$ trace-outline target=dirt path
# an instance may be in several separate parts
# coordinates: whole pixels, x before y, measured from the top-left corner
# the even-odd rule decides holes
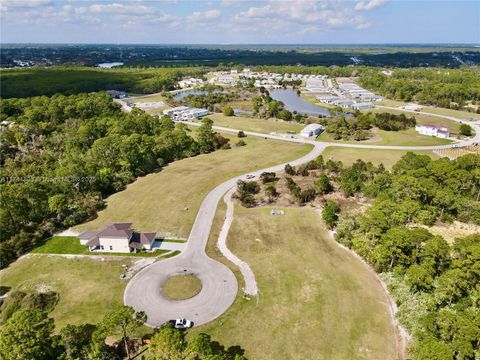
[[[245,286],[244,286],[243,290],[246,295],[254,296],[258,296],[258,289],[254,273],[253,272],[248,264],[240,259],[234,254],[230,250],[227,245],[228,232],[233,221],[234,213],[234,205],[232,200],[232,196],[236,189],[236,187],[234,187],[225,194],[224,198],[227,208],[225,219],[217,241],[217,245],[223,256],[236,265],[240,270],[244,279]]]

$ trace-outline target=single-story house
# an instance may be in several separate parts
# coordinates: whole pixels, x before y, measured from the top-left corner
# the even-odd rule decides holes
[[[134,252],[138,250],[151,250],[156,237],[156,233],[141,233],[133,231],[131,223],[109,223],[97,231],[85,231],[78,235],[81,245],[88,246],[90,251],[127,253]]]
[[[445,139],[449,137],[449,131],[448,127],[443,126],[439,125],[416,125],[415,130],[419,133],[423,135],[434,136],[434,137],[445,138]]]
[[[323,131],[323,127],[319,124],[312,123],[312,124],[307,125],[305,128],[301,130],[300,135],[301,136],[307,138],[318,135]]]

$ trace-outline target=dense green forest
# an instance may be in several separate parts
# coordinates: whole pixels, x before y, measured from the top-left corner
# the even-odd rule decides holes
[[[221,147],[228,148],[228,140],[213,132],[211,120],[205,120],[194,140],[184,125],[175,125],[167,116],[160,120],[137,109],[127,114],[121,112],[118,105],[105,93],[66,96],[36,97],[25,99],[8,99],[1,102],[0,120],[6,122],[0,133],[1,182],[0,237],[0,257],[2,266],[30,249],[58,228],[72,226],[93,217],[107,195],[120,190],[136,177],[150,173],[175,160],[209,152]]]
[[[359,80],[360,84],[364,87],[388,98],[404,101],[414,101],[419,103],[449,108],[460,108],[465,105],[470,101],[476,103],[480,101],[480,68],[476,68],[448,69],[435,68],[413,69],[395,69],[392,74],[388,76],[382,73],[377,69],[365,69],[361,72]]]
[[[147,94],[174,89],[175,84],[185,76],[194,76],[202,72],[199,68],[160,68],[156,69],[126,68],[104,69],[84,67],[47,67],[45,68],[3,69],[1,75],[1,98],[8,98],[27,97],[45,95],[49,96],[58,93],[69,95],[79,93],[113,89],[142,94]]]
[[[451,245],[441,236],[432,234],[421,225],[431,225],[440,220],[447,223],[455,220],[480,224],[480,155],[466,155],[452,161],[445,158],[433,161],[427,156],[409,153],[394,165],[392,173],[359,161],[345,171],[341,171],[337,181],[345,195],[363,194],[374,198],[373,205],[360,215],[341,217],[337,228],[336,239],[359,254],[381,274],[399,307],[397,316],[414,338],[410,349],[415,358],[424,360],[455,359],[477,359],[480,351],[480,234],[457,238]]]

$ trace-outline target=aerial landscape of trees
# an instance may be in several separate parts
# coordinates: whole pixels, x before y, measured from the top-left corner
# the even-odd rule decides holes
[[[171,119],[164,117],[160,120],[137,109],[127,114],[121,112],[119,106],[105,93],[65,96],[41,97],[2,100],[0,118],[8,124],[0,131],[1,145],[0,149],[2,162],[1,177],[2,182],[0,220],[2,229],[0,240],[0,254],[2,267],[31,248],[58,228],[66,228],[92,218],[103,205],[105,197],[122,189],[137,177],[156,171],[170,162],[223,148],[229,148],[228,140],[212,130],[212,122],[207,119],[199,130],[197,140],[190,135],[188,129],[182,124],[175,125]]]
[[[359,79],[360,85],[379,94],[392,99],[404,101],[413,101],[424,104],[456,109],[464,107],[470,100],[474,105],[480,101],[480,85],[478,80],[480,77],[480,71],[477,66],[472,68],[452,69],[427,68],[411,69],[394,69],[391,75],[387,75],[373,68],[361,72]]]

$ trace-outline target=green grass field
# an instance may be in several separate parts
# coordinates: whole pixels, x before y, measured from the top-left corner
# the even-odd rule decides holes
[[[159,172],[148,175],[127,186],[127,189],[111,196],[107,200],[107,207],[98,213],[98,217],[94,220],[76,227],[77,230],[98,228],[107,222],[133,222],[133,227],[139,231],[154,231],[166,237],[188,237],[192,225],[203,197],[217,185],[231,177],[298,158],[310,151],[311,145],[300,145],[286,142],[253,138],[245,138],[247,145],[182,160],[172,163]],[[238,138],[234,137],[231,142],[235,142]]]
[[[151,94],[153,95],[148,95],[135,98],[128,98],[124,100],[135,103],[150,102],[159,102],[161,101],[166,102],[167,100],[165,97],[159,94]]]
[[[250,265],[255,274],[260,292],[258,301],[243,299],[240,294],[232,307],[218,319],[208,324],[191,330],[195,332],[206,332],[226,346],[238,345],[245,349],[247,358],[257,359],[396,359],[395,330],[391,322],[383,290],[373,274],[358,260],[327,237],[318,214],[308,208],[286,208],[284,216],[272,216],[268,208],[247,209],[237,206],[235,210],[235,218],[230,231],[228,243],[233,252]],[[214,244],[224,216],[224,205],[216,215],[213,234],[210,239],[208,253],[217,258],[218,254]],[[237,277],[239,272],[233,267]]]
[[[422,105],[421,104],[422,108],[421,112],[431,113],[456,117],[460,119],[468,119],[472,118],[476,119],[480,119],[480,114],[470,113],[472,112],[444,108],[429,106]],[[377,104],[386,106],[397,107],[406,105],[408,103],[394,100],[387,99],[380,101],[376,102]]]
[[[317,138],[319,141],[357,144],[380,145],[405,146],[430,146],[441,145],[451,143],[451,140],[444,139],[418,134],[413,128],[402,131],[386,131],[375,128],[373,130],[375,137],[370,140],[358,142],[359,141],[351,141],[333,140],[330,135],[324,132]]]
[[[263,133],[277,132],[282,133],[289,131],[300,132],[304,125],[293,122],[289,123],[290,122],[253,118],[237,116],[231,117],[224,116],[223,114],[212,114],[212,115],[207,116],[213,120],[216,126],[227,127],[242,130]]]
[[[409,151],[397,150],[387,150],[365,149],[360,149],[337,147],[333,146],[325,149],[325,150],[322,154],[325,160],[331,159],[337,161],[342,161],[344,165],[350,165],[358,159],[371,162],[375,165],[379,165],[381,162],[388,170],[404,155]],[[429,155],[433,159],[437,159],[439,156],[430,151],[413,151],[417,154]]]
[[[103,262],[99,256],[98,259],[84,258],[67,258],[59,256],[31,255],[18,260],[0,272],[2,285],[21,290],[34,290],[40,287],[46,287],[59,293],[60,297],[57,305],[50,315],[55,319],[57,330],[69,324],[97,323],[105,314],[123,303],[123,292],[127,282],[119,278],[123,271],[122,264],[130,265],[133,260],[128,258],[122,259],[105,257]]]

